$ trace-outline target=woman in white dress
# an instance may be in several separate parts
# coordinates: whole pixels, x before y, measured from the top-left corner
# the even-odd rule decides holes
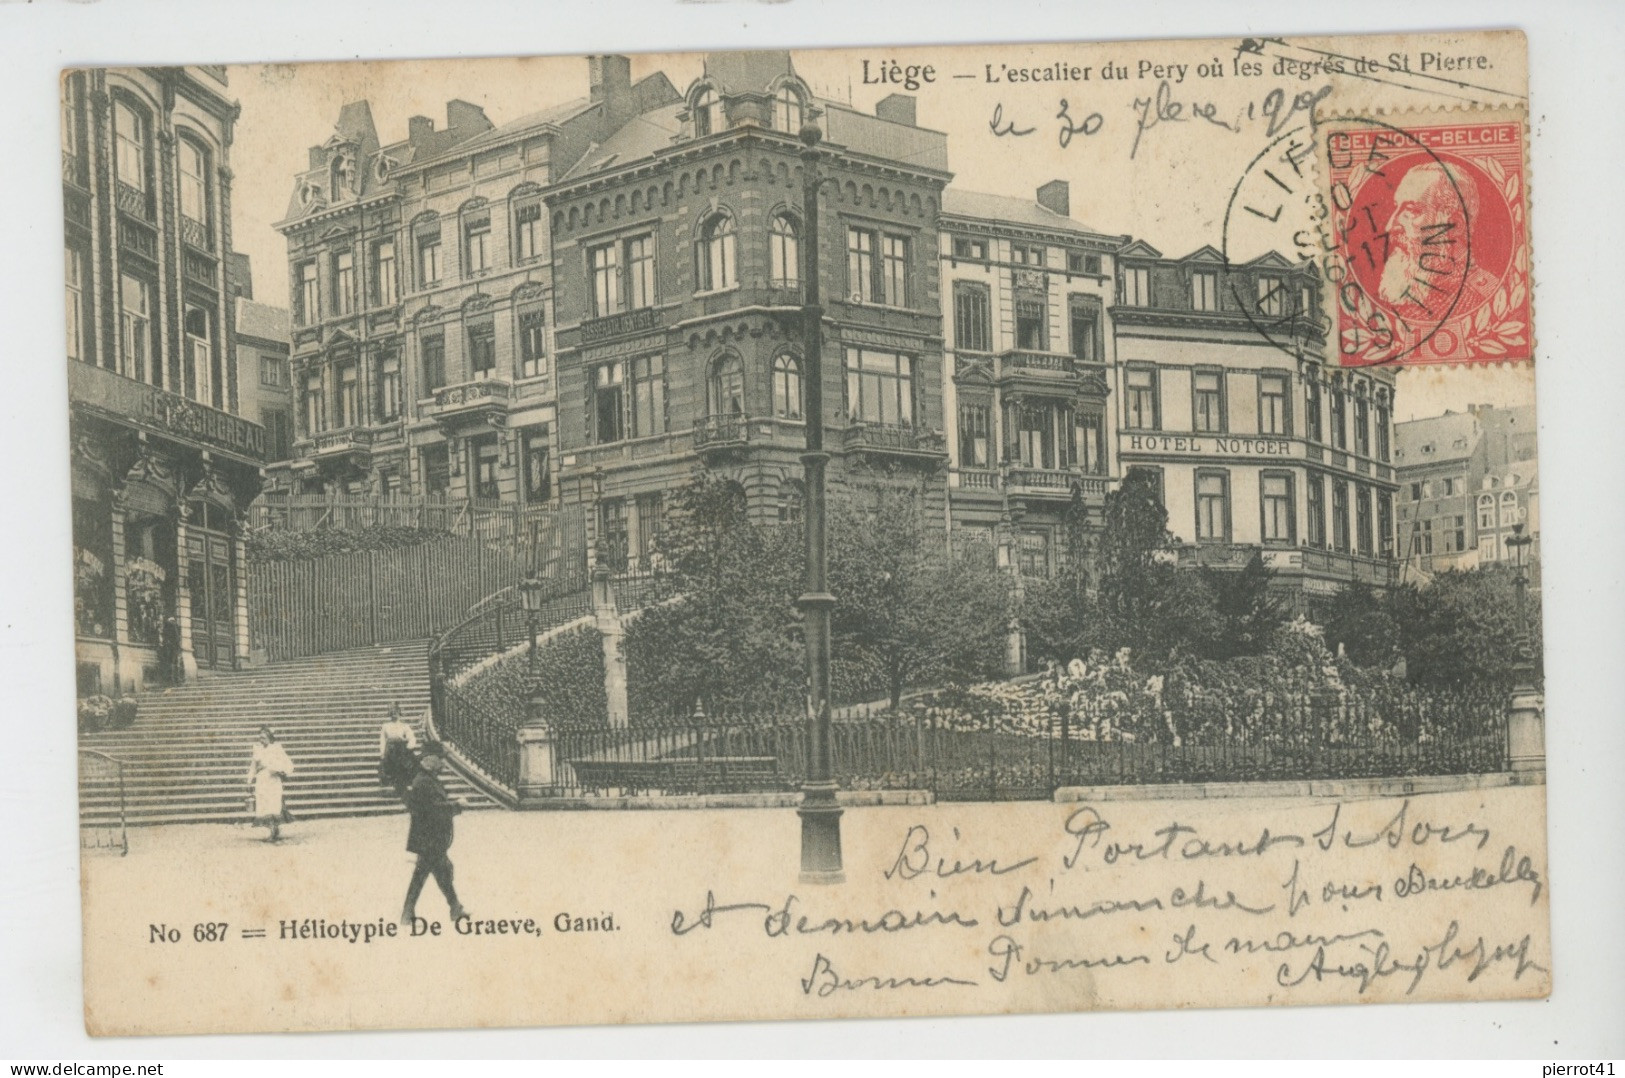
[[[284,803],[284,781],[295,770],[291,759],[268,725],[263,726],[253,750],[248,776],[251,795],[252,815],[256,823],[268,826],[269,832],[266,841],[277,842],[280,838],[280,825],[292,818]]]
[[[403,719],[399,703],[392,702],[389,707],[388,720],[380,727],[379,744],[379,779],[382,784],[394,790],[402,798],[420,770],[415,751],[418,745],[417,736],[412,726]]]

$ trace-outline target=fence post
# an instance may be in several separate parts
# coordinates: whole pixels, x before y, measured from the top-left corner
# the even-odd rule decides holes
[[[626,728],[629,724],[628,683],[626,662],[622,645],[624,627],[615,599],[609,571],[602,567],[594,569],[591,585],[592,610],[596,627],[601,636],[604,668],[608,723],[611,728]]]
[[[366,551],[367,563],[368,610],[368,645],[375,645],[380,642],[377,621],[378,607],[377,559],[376,551]]]
[[[1525,682],[1514,689],[1505,715],[1508,768],[1516,774],[1531,774],[1543,772],[1545,767],[1543,707],[1543,695]]]

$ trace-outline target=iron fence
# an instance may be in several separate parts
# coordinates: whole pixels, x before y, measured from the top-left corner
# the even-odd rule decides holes
[[[956,707],[919,702],[899,709],[848,709],[832,723],[830,748],[836,782],[848,790],[919,789],[941,800],[1049,799],[1059,787],[1282,780],[1343,779],[1494,772],[1507,767],[1505,700],[1496,693],[1446,694],[1410,692],[1385,702],[1290,701],[1232,718],[1228,728],[1206,728],[1176,735],[1170,711],[1155,708],[1156,732],[1130,732],[1131,716],[1120,706],[1061,707],[1045,714],[973,714]],[[795,789],[807,778],[813,733],[803,719],[724,717],[556,732],[553,745],[559,794],[579,796],[764,792]]]

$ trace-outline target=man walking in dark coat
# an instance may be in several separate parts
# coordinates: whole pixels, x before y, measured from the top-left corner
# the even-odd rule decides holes
[[[406,849],[418,857],[407,892],[401,920],[408,925],[414,920],[416,902],[428,877],[432,874],[448,903],[453,921],[467,916],[456,895],[453,883],[453,866],[447,854],[453,839],[453,817],[462,810],[462,805],[449,797],[437,776],[444,764],[444,751],[438,743],[428,741],[420,750],[420,772],[413,781],[405,797],[411,820]]]

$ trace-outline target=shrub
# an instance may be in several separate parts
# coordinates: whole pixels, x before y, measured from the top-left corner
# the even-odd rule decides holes
[[[529,675],[529,651],[505,657],[470,677],[457,691],[483,712],[510,717],[518,726],[526,718],[532,697],[538,701],[539,713],[556,729],[604,728],[608,722],[601,638],[595,627],[583,626],[555,636],[538,647],[535,679]]]
[[[77,708],[79,728],[82,732],[93,733],[106,728],[114,706],[113,700],[107,696],[98,694],[79,699]]]
[[[250,563],[309,560],[336,554],[364,551],[397,549],[452,538],[450,531],[414,526],[373,525],[358,529],[326,528],[310,531],[275,529],[260,532],[250,536],[247,542],[247,558]]]

